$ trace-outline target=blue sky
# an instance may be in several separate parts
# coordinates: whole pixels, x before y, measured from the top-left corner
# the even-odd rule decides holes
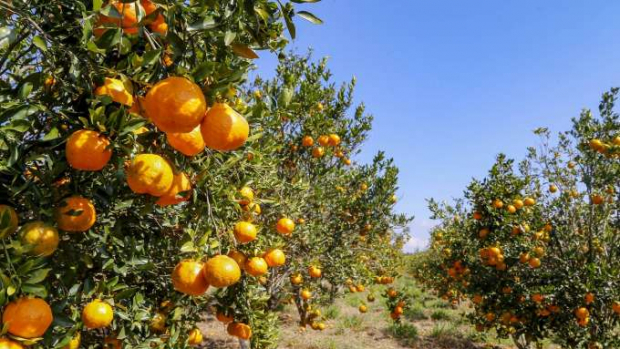
[[[428,239],[428,229],[432,227],[425,199],[449,200],[460,196],[472,177],[482,177],[491,166],[497,153],[503,152],[517,159],[524,158],[527,146],[536,145],[538,140],[530,131],[543,125],[556,132],[569,129],[571,117],[577,116],[582,108],[597,108],[601,92],[620,84],[620,1],[516,0],[391,0],[324,0],[320,3],[297,6],[312,12],[326,22],[318,27],[297,17],[298,37],[291,46],[301,53],[312,47],[317,57],[330,56],[329,65],[337,81],[346,81],[352,76],[357,76],[356,100],[365,103],[375,119],[371,136],[358,161],[369,161],[378,150],[385,150],[401,169],[398,210],[416,215],[412,227],[412,238],[405,250],[423,247]],[[258,61],[259,74],[272,76],[276,59],[264,51]]]

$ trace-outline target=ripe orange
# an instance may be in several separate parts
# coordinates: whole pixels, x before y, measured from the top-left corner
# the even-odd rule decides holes
[[[89,230],[96,221],[96,213],[95,208],[90,200],[79,196],[73,196],[63,200],[55,211],[55,216],[58,228],[64,231],[71,232],[83,232]]]
[[[315,266],[310,266],[308,269],[308,271],[309,275],[313,278],[320,278],[322,274],[322,273],[321,269]]]
[[[0,349],[24,349],[24,348],[19,342],[13,341],[8,338],[0,338]]]
[[[487,228],[482,228],[481,230],[480,228],[479,235],[478,233],[479,238],[483,239],[487,237],[489,233],[489,229]]]
[[[388,297],[391,298],[395,298],[398,294],[398,292],[392,288],[390,288],[387,292]]]
[[[366,313],[367,311],[367,307],[364,305],[360,305],[358,309],[360,313]]]
[[[214,287],[221,288],[230,286],[238,282],[241,276],[241,271],[239,266],[235,260],[225,255],[217,255],[206,262],[203,268],[203,272],[207,282]]]
[[[620,314],[620,302],[618,301],[614,301],[612,305],[612,309],[616,314]]]
[[[522,253],[521,253],[519,257],[519,261],[523,264],[528,263],[530,259],[530,257],[528,253],[524,252]]]
[[[95,299],[95,300],[87,304],[84,308],[82,314],[82,320],[86,328],[90,329],[94,329],[103,328],[108,326],[112,323],[114,315],[112,307],[107,303],[99,299]]]
[[[552,184],[549,187],[549,191],[550,193],[554,193],[557,192],[558,189],[556,185]]]
[[[18,229],[19,221],[17,213],[15,209],[10,206],[6,205],[0,205],[0,239],[6,237],[15,233]]]
[[[314,145],[314,141],[312,137],[310,136],[304,136],[302,139],[302,146],[307,147],[312,147],[310,146]]]
[[[104,136],[95,131],[87,130],[78,130],[71,135],[67,140],[65,148],[66,156],[68,164],[74,169],[88,171],[100,171],[109,161],[112,155],[112,150],[107,148],[110,146],[110,141]]]
[[[584,319],[589,317],[590,314],[589,313],[588,309],[584,307],[579,307],[575,312],[576,317],[580,319]]]
[[[243,267],[244,266],[247,259],[246,255],[241,252],[236,250],[233,250],[228,253],[228,257],[232,258],[240,267]]]
[[[519,199],[515,199],[514,201],[513,199],[513,204],[517,210],[522,208],[524,206],[524,202],[523,201]]]
[[[344,164],[348,166],[351,165],[351,160],[347,158],[343,158],[343,160],[342,160]]]
[[[514,214],[516,211],[517,210],[515,206],[513,205],[507,205],[507,208],[506,208],[509,213]]]
[[[247,260],[245,266],[244,270],[249,274],[256,277],[264,275],[268,272],[268,265],[266,261],[261,257],[252,257]]]
[[[104,340],[104,348],[109,349],[122,349],[122,344],[120,340],[116,338],[109,337],[105,337]]]
[[[524,202],[525,206],[532,206],[536,204],[536,203],[535,199],[531,198],[532,197],[529,197],[525,198]]]
[[[243,244],[248,243],[255,240],[257,235],[257,229],[255,225],[249,222],[241,221],[236,224],[234,228],[234,235],[237,242]]]
[[[277,232],[283,235],[289,235],[293,232],[295,228],[295,224],[292,219],[284,217],[277,221],[276,228]]]
[[[54,253],[58,246],[59,242],[59,238],[58,231],[52,226],[48,225],[41,221],[35,221],[25,224],[20,230],[20,235],[22,244],[31,248],[30,252],[35,255],[45,256],[49,256]]]
[[[156,201],[156,205],[162,206],[175,205],[189,200],[191,196],[192,185],[189,179],[185,173],[181,172],[174,175],[173,183],[169,190]],[[180,194],[185,193],[182,195]]]
[[[229,316],[224,313],[225,312],[218,311],[216,314],[216,319],[221,322],[225,324],[232,322],[234,320],[233,316]]]
[[[202,152],[205,147],[205,143],[202,137],[199,125],[191,131],[186,133],[166,133],[168,143],[175,149],[187,156],[191,157],[196,155]]]
[[[329,137],[328,144],[329,145],[334,147],[339,145],[341,141],[339,135],[335,134],[331,134],[327,137]]]
[[[271,249],[269,249],[263,256],[266,262],[269,267],[278,267],[284,265],[286,261],[286,257],[283,251],[279,249],[275,248]]]
[[[133,105],[133,97],[131,93],[129,93],[124,84],[120,79],[109,78],[105,77],[104,84],[96,88],[94,94],[97,96],[105,95],[110,96],[113,101],[130,107]]]
[[[126,34],[138,34],[138,23],[135,4],[131,3],[123,3],[120,1],[114,0],[109,3],[116,8],[117,12],[121,14],[121,18],[114,18],[100,15],[94,31],[95,36],[100,37],[109,28],[104,24],[110,24],[114,27],[121,27]]]
[[[543,302],[545,298],[544,295],[543,295],[536,293],[531,296],[532,301],[536,303],[541,303]]]
[[[183,133],[190,132],[199,126],[205,115],[207,108],[206,100],[201,89],[198,85],[184,77],[170,77],[160,81],[152,87],[146,95],[143,106],[148,117],[158,128],[167,133]]]
[[[595,298],[595,295],[593,293],[589,292],[585,295],[584,299],[586,304],[588,305],[594,302]]]
[[[203,294],[207,291],[209,284],[203,272],[203,263],[197,261],[185,259],[179,262],[176,266],[172,273],[172,280],[174,289],[182,293],[194,296],[199,296]]]
[[[149,194],[153,196],[159,197],[167,193],[173,184],[174,176],[172,168],[168,162],[161,156],[154,154],[139,154],[132,159],[126,170],[127,182],[130,188],[134,193],[141,194]]]
[[[325,151],[323,147],[316,147],[318,148],[314,148],[312,152],[312,156],[315,158],[320,158],[325,155]]]
[[[188,344],[192,346],[195,346],[201,344],[203,340],[203,335],[201,331],[197,328],[194,328],[189,332],[188,337]]]
[[[164,313],[160,312],[157,312],[153,317],[150,322],[150,329],[155,332],[164,332],[166,329],[166,323],[167,317]]]
[[[303,283],[303,277],[299,274],[293,274],[295,275],[291,275],[290,280],[293,285],[299,285]]]
[[[356,287],[356,291],[359,292],[364,292],[365,290],[365,286],[361,284],[358,284]]]
[[[528,263],[531,268],[536,268],[540,267],[541,263],[540,259],[535,257],[533,257],[529,259]]]
[[[167,33],[168,26],[163,15],[160,12],[156,18],[149,26],[152,31],[159,34],[164,35]],[[149,0],[141,0],[141,4],[145,11],[145,15],[148,16],[152,13],[157,10],[157,6]]]
[[[495,199],[493,202],[493,207],[497,209],[499,209],[503,207],[504,205],[504,203],[499,199]]]
[[[325,135],[320,135],[318,139],[318,143],[323,147],[328,146],[329,144],[329,136]]]
[[[604,198],[601,195],[597,194],[593,194],[590,199],[593,204],[598,205],[602,204],[604,202]]]
[[[300,292],[300,297],[304,300],[308,300],[312,298],[312,292],[306,289],[305,289]]]
[[[482,218],[482,214],[480,212],[476,211],[473,214],[473,218],[476,220],[481,220]]]
[[[53,319],[52,311],[47,302],[39,298],[22,297],[10,303],[5,307],[2,318],[2,323],[8,326],[8,332],[13,335],[20,337],[29,339],[31,338],[42,337],[52,323]]]
[[[244,205],[242,206],[248,205],[253,202],[254,198],[254,193],[252,189],[252,188],[245,186],[240,189],[239,190],[239,195],[243,198],[238,201],[240,205]]]
[[[590,139],[589,145],[592,149],[598,151],[604,148],[604,145],[602,141],[598,139],[592,139],[591,141]]]
[[[247,140],[249,133],[249,125],[246,119],[232,108],[226,104],[222,103],[217,103],[207,112],[201,125],[201,130],[204,141],[207,147],[221,151],[229,151],[234,150],[242,146]]]
[[[252,336],[252,332],[251,327],[243,323],[231,322],[227,327],[227,331],[229,335],[245,340],[247,340]]]

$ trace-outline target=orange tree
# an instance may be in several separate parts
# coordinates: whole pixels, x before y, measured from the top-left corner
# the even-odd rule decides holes
[[[525,348],[550,336],[566,347],[615,348],[619,340],[614,330],[618,323],[620,308],[618,292],[617,231],[618,148],[620,144],[618,116],[613,110],[617,93],[615,89],[604,95],[599,109],[601,116],[596,119],[588,109],[574,120],[572,130],[559,134],[557,145],[552,145],[549,132],[545,129],[535,131],[542,137],[541,148],[529,148],[527,159],[519,164],[517,173],[512,162],[501,155],[485,180],[472,182],[465,193],[466,202],[460,200],[454,205],[439,205],[432,200],[430,207],[436,218],[443,222],[432,232],[431,250],[437,252],[430,257],[417,260],[416,265],[425,264],[431,267],[416,275],[447,297],[458,297],[461,293],[470,298],[476,311],[470,316],[479,331],[495,328],[500,336],[511,336],[519,347]]]
[[[409,220],[391,213],[398,170],[380,154],[372,165],[359,167],[350,161],[371,126],[361,107],[350,117],[345,113],[351,103],[351,86],[335,89],[323,62],[308,69],[308,59],[286,58],[279,69],[279,79],[244,88],[243,83],[256,49],[280,50],[285,46],[284,27],[294,37],[295,27],[290,18],[296,14],[316,23],[321,21],[308,12],[295,11],[291,3],[198,1],[184,2],[143,0],[131,2],[0,2],[3,13],[0,71],[0,181],[1,185],[0,230],[4,251],[1,262],[2,341],[48,348],[107,347],[183,347],[199,344],[203,336],[195,326],[208,306],[230,334],[258,349],[275,346],[277,333],[274,305],[289,290],[298,298],[323,287],[318,269],[323,268],[333,291],[346,274],[361,278],[390,272],[403,239],[391,234]],[[315,277],[306,291],[281,285],[290,275],[304,272],[304,278]],[[309,133],[316,138],[317,146],[307,147]],[[345,225],[331,213],[349,217]]]

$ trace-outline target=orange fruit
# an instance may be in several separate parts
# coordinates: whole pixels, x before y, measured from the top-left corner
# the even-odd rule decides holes
[[[209,284],[203,272],[204,265],[201,262],[187,259],[179,262],[175,267],[172,273],[172,280],[174,288],[179,292],[193,296],[199,296],[203,294],[207,291]]]
[[[0,338],[0,349],[24,349],[24,348],[19,342],[13,341],[8,338]]]
[[[493,207],[497,209],[499,209],[503,207],[504,203],[499,199],[495,199],[493,202]]]
[[[529,259],[528,263],[531,268],[536,268],[540,267],[541,263],[540,259],[534,257]]]
[[[364,292],[365,288],[365,286],[361,284],[358,284],[356,287],[356,291],[359,292]]]
[[[120,340],[116,338],[109,337],[105,337],[104,340],[104,348],[109,349],[122,349],[122,344]]]
[[[81,333],[79,332],[77,332],[67,345],[62,348],[65,349],[78,349],[80,348],[81,340]],[[2,347],[0,344],[0,349],[2,349]]]
[[[247,340],[252,336],[252,332],[251,327],[243,323],[231,322],[227,327],[227,331],[229,335],[245,340]]]
[[[203,340],[203,335],[201,331],[197,328],[191,329],[188,335],[188,344],[192,346],[195,346],[201,344]]]
[[[591,141],[590,139],[589,146],[593,149],[599,151],[599,150],[604,148],[604,145],[602,141],[598,139],[592,139]]]
[[[314,148],[312,152],[312,156],[315,158],[320,158],[325,155],[325,151],[323,147],[316,147],[318,148]]]
[[[121,27],[126,34],[137,34],[138,30],[137,26],[138,22],[134,3],[123,3],[120,1],[111,1],[110,4],[121,14],[121,18],[114,18],[101,15],[99,17],[96,25],[94,31],[95,36],[100,37],[109,27],[104,24],[110,24],[114,27]]]
[[[146,95],[143,105],[147,116],[161,131],[168,133],[183,133],[190,132],[199,126],[205,115],[207,108],[206,100],[200,87],[196,84],[184,77],[170,77],[160,81],[152,87]]]
[[[318,139],[318,143],[323,147],[328,146],[329,144],[329,140],[330,140],[329,136],[325,135],[320,135]]]
[[[295,275],[291,275],[290,280],[293,285],[299,285],[303,283],[303,277],[299,274],[293,274]]]
[[[228,253],[228,257],[232,258],[240,267],[244,266],[247,259],[246,255],[241,252],[236,250],[233,250]]]
[[[109,161],[112,155],[112,150],[107,148],[110,146],[110,141],[104,136],[95,131],[87,130],[78,130],[71,135],[67,140],[65,148],[67,161],[71,167],[78,170],[91,171],[100,171]]]
[[[586,294],[584,298],[585,299],[585,303],[589,305],[589,304],[593,303],[595,299],[595,295],[592,293],[590,292]]]
[[[200,153],[205,149],[205,145],[199,125],[191,131],[186,133],[166,133],[168,143],[175,149],[187,156],[194,156]]]
[[[556,185],[552,184],[549,187],[549,191],[550,193],[554,193],[557,192],[558,189]]]
[[[248,243],[255,240],[257,235],[257,229],[255,225],[249,222],[241,221],[236,224],[234,228],[234,235],[237,242],[243,244]]]
[[[284,265],[286,261],[286,257],[283,251],[279,249],[275,248],[267,251],[263,256],[266,262],[269,267],[278,267]]]
[[[330,134],[328,137],[328,145],[333,146],[333,147],[338,146],[341,142],[339,135],[335,134]]]
[[[593,204],[598,205],[602,204],[604,202],[604,198],[601,195],[597,194],[593,194],[595,195],[591,195],[590,199]]]
[[[166,34],[168,27],[165,21],[164,16],[160,13],[153,22],[149,24],[150,29],[154,32],[164,35]],[[157,6],[149,0],[140,0],[141,4],[145,11],[145,15],[148,16],[152,13],[157,10]]]
[[[53,319],[52,311],[48,303],[42,299],[36,298],[22,297],[8,304],[3,311],[2,322],[4,326],[8,325],[8,332],[15,336],[29,339],[31,338],[42,337],[52,323]]]
[[[310,136],[304,136],[302,139],[302,146],[307,147],[312,147],[310,146],[314,145],[314,141],[312,137]]]
[[[265,259],[261,257],[252,257],[247,260],[245,266],[245,271],[249,274],[256,277],[264,275],[268,272],[268,265]]]
[[[162,206],[175,205],[186,201],[190,199],[191,195],[192,184],[186,174],[182,172],[174,175],[172,186],[170,188],[164,195],[160,196],[156,203],[157,205]],[[186,193],[182,196],[181,193]]]
[[[315,266],[310,266],[308,269],[308,271],[309,275],[313,278],[320,278],[322,274],[321,269]]]
[[[19,221],[17,213],[13,207],[6,205],[0,205],[0,238],[4,238],[15,233],[18,229]]]
[[[312,298],[312,292],[306,289],[305,289],[301,291],[300,296],[303,300],[308,300]]]
[[[242,146],[247,140],[249,133],[249,125],[246,119],[232,108],[226,104],[222,103],[217,103],[207,112],[201,125],[201,130],[204,141],[207,147],[221,151],[227,151],[234,150]]]
[[[532,206],[536,204],[536,203],[535,199],[531,198],[532,197],[529,197],[525,198],[524,202],[525,206]]]
[[[576,317],[580,319],[584,319],[589,317],[590,314],[589,313],[588,309],[584,307],[579,307],[575,312]]]
[[[73,196],[63,200],[55,210],[55,218],[59,229],[69,232],[83,232],[89,230],[96,221],[96,213],[95,208],[90,200],[80,196]]]
[[[216,319],[221,322],[225,324],[232,322],[235,319],[231,316],[229,316],[224,313],[225,312],[218,311],[216,314]]]
[[[524,202],[523,201],[519,199],[515,199],[514,201],[513,199],[513,205],[514,205],[516,209],[520,209],[524,206]]]
[[[54,253],[58,246],[59,242],[59,235],[57,230],[52,226],[48,225],[41,221],[35,221],[25,224],[20,230],[20,235],[22,244],[31,248],[30,252],[35,255],[45,256],[49,256]]]
[[[214,287],[221,288],[230,286],[238,282],[241,276],[241,271],[239,266],[235,260],[225,255],[217,255],[206,262],[203,268],[203,273],[208,284]]]
[[[240,205],[249,205],[254,199],[254,193],[252,189],[252,188],[245,186],[239,190],[239,195],[244,199],[242,199],[238,201]]]
[[[516,212],[517,209],[516,208],[514,205],[507,205],[507,208],[506,208],[508,212],[512,214]]]
[[[277,232],[283,235],[289,235],[293,232],[295,228],[295,224],[292,219],[284,217],[277,221],[276,228]]]
[[[532,301],[536,303],[542,303],[544,301],[545,297],[543,295],[536,293],[531,296]]]
[[[157,312],[153,317],[150,322],[150,329],[155,332],[164,332],[166,329],[166,323],[167,317],[164,313],[160,312]]]
[[[342,160],[344,164],[348,166],[351,165],[351,160],[347,158],[343,158],[343,160]]]
[[[473,214],[473,218],[476,220],[481,220],[482,218],[482,214],[480,212],[476,211]]]
[[[616,314],[620,314],[620,302],[618,301],[614,301],[612,305],[612,309]]]
[[[104,84],[96,88],[94,94],[97,96],[105,95],[110,96],[113,101],[130,107],[133,105],[133,97],[131,93],[129,93],[124,84],[122,80],[111,78],[106,77],[104,80]]]
[[[103,328],[108,326],[112,323],[114,315],[112,307],[107,303],[99,299],[95,299],[95,300],[87,304],[84,308],[82,312],[82,320],[86,328],[90,329],[94,329]]]
[[[367,307],[364,305],[360,305],[358,309],[360,313],[366,313],[367,311]]]
[[[168,192],[173,185],[174,177],[172,168],[168,162],[161,156],[154,154],[139,154],[132,159],[126,170],[127,182],[130,188],[134,193],[141,194],[149,194],[158,197],[162,196]]]

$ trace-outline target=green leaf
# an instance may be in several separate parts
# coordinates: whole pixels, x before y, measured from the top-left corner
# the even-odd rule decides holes
[[[45,52],[47,51],[47,47],[46,42],[42,37],[37,35],[33,38],[32,43],[42,51]]]
[[[30,94],[33,88],[33,84],[31,82],[27,82],[23,84],[22,84],[19,91],[19,97],[22,99],[26,99]]]
[[[44,141],[50,141],[59,138],[60,136],[59,130],[55,127],[54,127],[41,139]]]
[[[46,298],[48,294],[47,290],[46,290],[45,286],[41,285],[37,285],[23,284],[21,288],[23,292],[29,294],[42,298]]]
[[[281,8],[281,12],[285,20],[285,23],[292,39],[295,39],[296,35],[296,29],[294,24],[291,18],[291,11],[286,8],[279,0],[278,2]]]
[[[32,284],[37,284],[43,281],[47,276],[51,270],[52,269],[48,268],[46,269],[41,269],[36,271],[31,274],[29,279],[25,283]]]
[[[323,21],[319,18],[317,17],[313,14],[309,12],[305,11],[300,11],[296,13],[299,16],[307,20],[312,23],[317,24],[323,24]]]
[[[100,10],[103,3],[103,0],[94,0],[93,3],[93,11],[98,11]]]
[[[252,50],[252,49],[247,46],[240,44],[233,44],[232,47],[234,53],[244,58],[251,59],[256,59],[260,57]]]
[[[236,37],[236,33],[235,32],[227,31],[225,34],[224,38],[224,42],[226,46],[229,46],[235,38]]]
[[[158,60],[161,54],[162,49],[157,49],[159,50],[152,50],[148,51],[143,55],[142,60],[142,66],[145,67],[149,66],[156,63]]]
[[[320,0],[291,0],[291,2],[296,3],[302,4],[303,3],[316,3],[322,1]]]
[[[217,24],[213,18],[209,16],[206,16],[200,20],[189,25],[187,29],[191,32],[192,31],[196,31],[210,29],[214,28],[218,25]]]

